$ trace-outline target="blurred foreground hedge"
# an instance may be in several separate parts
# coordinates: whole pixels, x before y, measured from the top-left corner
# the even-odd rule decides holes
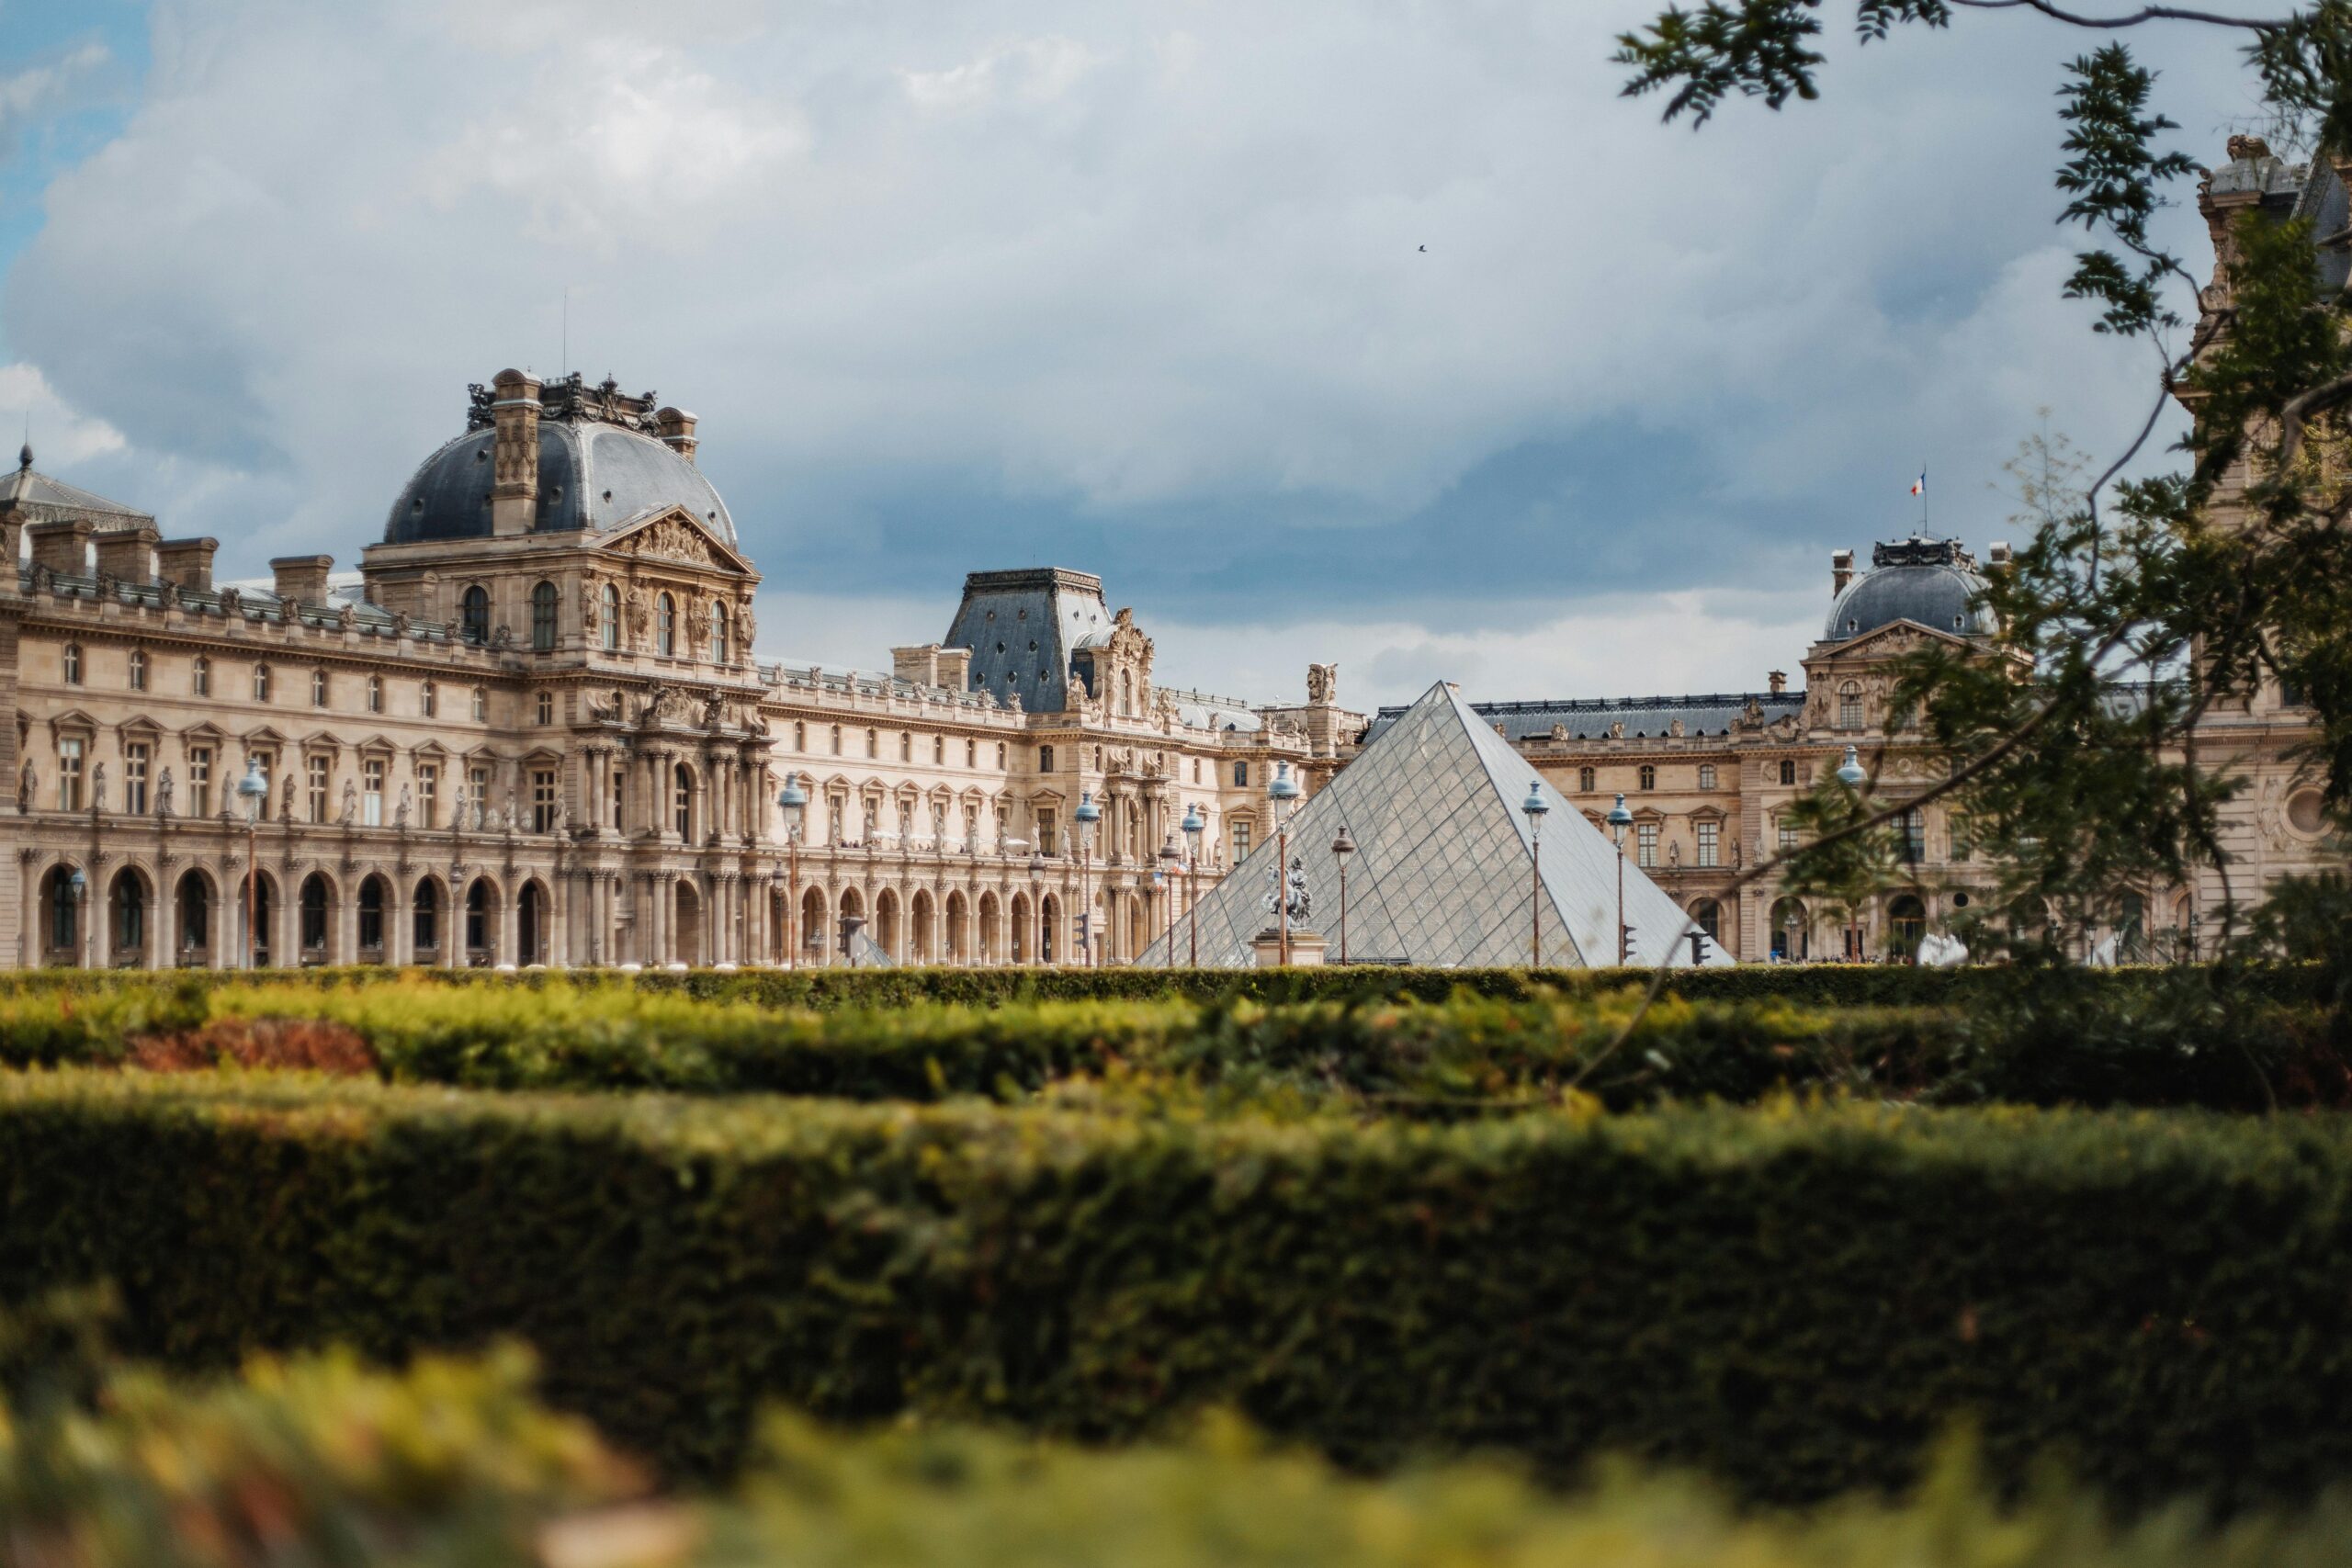
[[[1794,1501],[1909,1480],[1932,1433],[1972,1416],[1999,1476],[2055,1450],[2102,1492],[2132,1503],[2207,1492],[2231,1505],[2299,1496],[2352,1472],[2352,1124],[2344,1118],[1777,1109],[1530,1117],[1440,1126],[733,1099],[562,1098],[70,1071],[0,1077],[0,1298],[23,1301],[64,1280],[119,1283],[129,1348],[187,1365],[226,1365],[249,1349],[345,1341],[379,1359],[518,1336],[542,1355],[549,1393],[674,1474],[718,1474],[741,1462],[758,1404],[780,1399],[831,1418],[923,1411],[1088,1438],[1131,1438],[1214,1404],[1356,1465],[1491,1448],[1561,1475],[1606,1450],[1708,1471],[1750,1496]]]

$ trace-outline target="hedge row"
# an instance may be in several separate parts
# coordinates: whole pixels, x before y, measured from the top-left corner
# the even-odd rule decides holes
[[[382,1359],[517,1334],[541,1352],[552,1397],[680,1472],[734,1467],[760,1403],[784,1399],[825,1416],[877,1417],[910,1408],[1094,1439],[1146,1433],[1182,1411],[1219,1404],[1355,1465],[1476,1448],[1513,1451],[1558,1474],[1605,1450],[1707,1470],[1753,1496],[1798,1500],[1911,1478],[1931,1433],[1972,1416],[2001,1476],[2053,1449],[2123,1501],[2210,1493],[2229,1504],[2295,1495],[2352,1472],[2352,1126],[2337,1117],[2247,1120],[2180,1113],[1707,1110],[1430,1125],[1135,1117],[747,1099],[492,1096],[262,1078],[155,1078],[72,1071],[0,1077],[0,1300],[89,1279],[119,1283],[130,1350],[218,1366],[252,1348],[345,1341]]]
[[[1498,998],[1464,994],[1439,1003],[1065,1002],[808,1011],[554,980],[531,988],[466,987],[415,979],[396,985],[156,987],[0,996],[0,1064],[108,1063],[180,1070],[230,1061],[375,1074],[389,1081],[502,1089],[645,1089],[933,1100],[965,1094],[1023,1100],[1081,1077],[1159,1101],[1172,1089],[1205,1091],[1225,1106],[1325,1105],[1408,1114],[1487,1113],[1555,1101],[1573,1087],[1618,1110],[1666,1099],[1750,1100],[1788,1087],[1924,1101],[2183,1105],[2224,1109],[2352,1103],[2352,1070],[2312,1011],[2277,1007],[2209,1021],[2157,997],[2145,1006],[2011,1019],[1953,1009],[1804,1009],[1780,1002],[1639,1002],[1638,992]]]
[[[1309,1454],[1270,1449],[1238,1422],[1212,1418],[1182,1442],[1098,1450],[950,1427],[849,1434],[780,1416],[765,1423],[761,1461],[732,1495],[645,1498],[640,1479],[591,1432],[537,1405],[524,1359],[505,1352],[479,1363],[427,1359],[397,1374],[369,1370],[344,1354],[254,1361],[233,1379],[189,1381],[111,1363],[97,1368],[85,1403],[11,1398],[0,1472],[11,1562],[69,1568],[292,1568],[399,1562],[408,1568],[526,1568],[792,1564],[797,1568],[999,1568],[1007,1563],[1147,1563],[1170,1568],[1877,1568],[1896,1562],[1988,1568],[2310,1568],[2340,1562],[2352,1528],[2352,1496],[2335,1493],[2303,1517],[2253,1514],[2216,1529],[2177,1509],[2118,1525],[2085,1493],[2046,1485],[2023,1506],[2003,1505],[1957,1444],[1911,1500],[1850,1497],[1809,1518],[1738,1513],[1689,1483],[1617,1472],[1567,1498],[1494,1464],[1454,1464],[1385,1480],[1346,1475]]]
[[[620,973],[607,970],[514,973],[363,967],[261,972],[178,970],[171,978],[198,987],[262,981],[334,988],[372,986],[427,974],[441,984],[528,988],[552,983],[593,984],[815,1010],[908,1006],[929,1002],[986,1007],[1030,1000],[1251,1000],[1262,1003],[1400,999],[1441,1000],[1457,994],[1514,998],[1538,989],[1567,995],[1601,995],[1651,983],[1652,972],[1639,969],[1462,969],[1331,965],[1272,970],[996,968],[826,969]],[[1673,972],[1668,989],[1691,1000],[1790,1002],[1796,1005],[1901,1007],[1970,1005],[2012,989],[2020,972],[2001,966],[1940,970],[1895,965],[1800,964],[1733,966]],[[0,994],[86,993],[155,983],[154,972],[43,969],[0,975]],[[2330,979],[2319,965],[2281,965],[2251,974],[2238,970],[2233,983],[2279,1000],[2324,1000]],[[2103,991],[2128,995],[2201,970],[2169,966],[2076,973]]]

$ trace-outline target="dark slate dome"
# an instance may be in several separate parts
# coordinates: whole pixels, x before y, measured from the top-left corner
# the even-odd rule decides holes
[[[1982,636],[1994,630],[1989,615],[1971,601],[1987,586],[1973,558],[1956,540],[1914,538],[1874,546],[1871,570],[1856,578],[1836,597],[1825,627],[1825,640],[1848,641],[1903,619],[1957,636]]]
[[[651,393],[641,399],[604,397],[574,378],[548,386],[537,427],[538,460],[534,532],[609,529],[647,512],[676,506],[688,510],[732,547],[738,542],[728,508],[708,479],[691,459],[650,432]],[[477,388],[472,428],[427,457],[401,491],[388,517],[384,542],[393,544],[491,537],[492,530],[491,498],[494,431],[488,423],[488,402]]]

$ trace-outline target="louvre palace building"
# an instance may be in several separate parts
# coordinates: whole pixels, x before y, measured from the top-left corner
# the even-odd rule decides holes
[[[215,582],[212,538],[164,538],[154,517],[41,474],[29,449],[0,489],[0,545],[19,569],[0,578],[0,733],[16,782],[15,852],[1,861],[0,964],[167,967],[359,964],[515,966],[1122,963],[1143,956],[1274,831],[1271,784],[1315,794],[1401,717],[1341,708],[1336,666],[1311,666],[1299,701],[1250,703],[1159,684],[1151,637],[1087,572],[1045,568],[972,572],[939,642],[889,650],[888,670],[779,664],[755,659],[757,571],[697,457],[695,416],[576,376],[546,384],[512,369],[470,392],[461,431],[420,465],[352,572],[322,555],[275,559],[268,582]],[[1933,750],[1887,725],[1892,659],[1928,638],[1971,646],[1987,635],[1974,596],[2007,550],[1915,536],[1832,556],[1821,636],[1758,690],[1680,697],[1467,701],[1563,803],[1597,826],[1623,793],[1634,818],[1623,853],[1733,959],[1903,957],[1993,886],[1964,815],[1925,802],[1902,821],[1903,880],[1857,911],[1818,906],[1738,874],[1794,843],[1788,807],[1855,746],[1887,796],[1926,792],[1944,771]],[[2312,783],[2290,757],[2312,728],[2290,694],[2270,690],[2201,722],[2200,755],[2244,779],[2227,824],[2233,892],[2343,863]],[[2319,216],[2324,294],[2352,276],[2346,170],[2288,164],[2240,137],[2199,196],[2218,250],[2208,310],[2227,302],[2230,223],[2244,210]],[[2192,886],[2136,889],[2069,942],[2126,959],[2192,953],[2227,892],[2215,874]],[[1524,932],[1533,897],[1503,893],[1485,918]]]

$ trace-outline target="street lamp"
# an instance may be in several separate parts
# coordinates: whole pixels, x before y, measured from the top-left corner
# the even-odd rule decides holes
[[[1275,869],[1276,898],[1278,917],[1278,963],[1286,967],[1291,962],[1287,920],[1287,879],[1288,864],[1286,829],[1290,811],[1299,797],[1300,788],[1289,776],[1289,763],[1280,762],[1274,776],[1269,783],[1268,791],[1278,835],[1278,856]]]
[[[1034,847],[1027,865],[1032,881],[1033,908],[1036,928],[1036,942],[1033,961],[1041,966],[1046,961],[1047,928],[1042,899],[1042,877],[1045,867],[1044,858],[1041,852]]]
[[[1072,815],[1077,823],[1080,861],[1079,940],[1083,950],[1085,966],[1095,967],[1096,954],[1091,936],[1091,909],[1089,876],[1091,863],[1091,843],[1093,830],[1101,817],[1101,810],[1091,800],[1091,791],[1081,791],[1081,800]]]
[[[248,871],[245,905],[246,949],[246,969],[255,968],[256,941],[257,828],[269,786],[257,756],[249,756],[247,771],[235,786],[235,793],[246,805],[249,832]]]
[[[1520,807],[1529,822],[1531,837],[1532,899],[1531,970],[1541,967],[1540,949],[1541,912],[1543,892],[1540,871],[1540,834],[1544,818],[1550,808],[1543,797],[1540,781],[1532,781],[1528,796]],[[1622,890],[1620,920],[1622,926]]]
[[[1181,829],[1187,840],[1185,874],[1189,947],[1188,966],[1197,968],[1197,897],[1196,876],[1200,843],[1206,823],[1199,813],[1196,802],[1188,806]]]
[[[797,969],[795,933],[798,905],[797,855],[808,796],[798,784],[797,772],[788,773],[777,800],[785,818],[788,862],[787,892],[784,941],[788,969]]]
[[[78,957],[83,966],[90,966],[89,943],[85,931],[88,919],[84,905],[88,885],[84,872],[78,866],[71,872],[67,884],[75,913]]]
[[[1162,865],[1157,879],[1166,887],[1168,915],[1164,922],[1168,951],[1166,967],[1173,969],[1173,914],[1178,877],[1184,853],[1177,845],[1175,834],[1169,834],[1158,854]]]
[[[1851,790],[1859,791],[1867,781],[1868,774],[1859,761],[1858,747],[1850,744],[1846,747],[1844,760],[1834,774],[1838,782]],[[1849,959],[1859,963],[1863,956],[1859,905],[1849,904]]]
[[[1617,852],[1617,925],[1619,936],[1619,962],[1621,965],[1630,962],[1630,942],[1624,921],[1623,888],[1624,870],[1623,842],[1626,830],[1633,824],[1633,817],[1626,807],[1623,793],[1617,793],[1612,807],[1606,818]]]
[[[1338,864],[1340,901],[1339,926],[1340,962],[1343,964],[1348,962],[1347,918],[1348,914],[1347,876],[1348,860],[1358,848],[1347,826],[1342,823],[1329,848]]]

